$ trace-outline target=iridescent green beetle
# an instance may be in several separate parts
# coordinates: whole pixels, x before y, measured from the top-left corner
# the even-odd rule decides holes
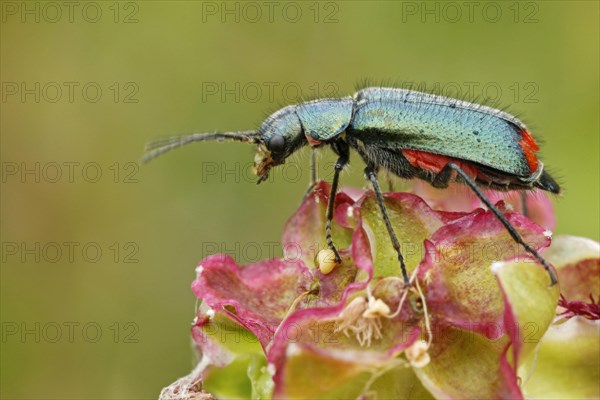
[[[194,134],[152,143],[143,159],[146,162],[165,152],[192,142],[212,140],[231,140],[252,143],[258,146],[254,169],[260,183],[266,179],[271,168],[283,164],[290,155],[306,145],[313,147],[329,146],[338,155],[327,212],[326,237],[329,246],[339,263],[340,257],[331,237],[331,221],[333,217],[334,198],[337,191],[340,172],[348,164],[350,149],[354,149],[366,163],[365,173],[373,187],[393,245],[398,255],[405,284],[409,281],[399,243],[390,222],[377,179],[378,170],[384,169],[404,179],[419,178],[438,188],[445,188],[452,180],[467,184],[504,225],[515,241],[542,263],[550,275],[551,284],[557,283],[554,271],[535,249],[528,245],[495,206],[487,199],[478,186],[499,190],[528,190],[536,188],[559,194],[559,186],[535,155],[539,148],[524,124],[512,115],[493,108],[447,97],[403,89],[373,87],[358,91],[354,96],[337,99],[321,99],[282,108],[268,117],[258,131]]]

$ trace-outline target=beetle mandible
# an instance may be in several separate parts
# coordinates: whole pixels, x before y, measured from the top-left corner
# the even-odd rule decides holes
[[[192,134],[151,143],[142,161],[146,162],[168,151],[193,142],[215,140],[229,140],[245,142],[257,145],[254,167],[259,183],[267,179],[271,168],[283,164],[290,155],[306,145],[313,147],[329,146],[337,156],[327,210],[326,236],[328,245],[335,255],[336,262],[340,262],[340,256],[332,240],[331,231],[335,195],[337,191],[340,173],[349,161],[350,149],[355,150],[366,164],[365,175],[372,185],[393,246],[398,256],[405,285],[410,283],[398,240],[391,225],[377,178],[378,170],[383,169],[405,179],[419,178],[438,188],[446,188],[452,180],[467,184],[501,222],[515,241],[542,264],[550,276],[551,286],[558,282],[554,271],[535,249],[528,245],[503,215],[480,190],[479,186],[503,191],[540,189],[553,193],[559,193],[559,186],[546,170],[536,154],[539,148],[525,125],[514,116],[494,108],[448,97],[406,89],[373,87],[360,90],[352,96],[315,100],[285,107],[270,115],[258,130],[236,132]]]

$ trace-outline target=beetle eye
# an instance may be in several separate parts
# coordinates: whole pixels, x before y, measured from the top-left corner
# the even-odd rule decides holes
[[[285,141],[282,135],[274,135],[269,139],[268,146],[269,150],[274,153],[279,153],[283,152],[285,145]]]

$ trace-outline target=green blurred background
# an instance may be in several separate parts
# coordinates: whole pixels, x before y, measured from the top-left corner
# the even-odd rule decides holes
[[[543,160],[564,184],[564,194],[554,199],[558,221],[556,233],[599,238],[599,2],[475,2],[471,10],[461,2],[272,2],[176,2],[152,1],[86,3],[2,2],[1,51],[2,266],[1,271],[1,398],[6,399],[155,399],[160,389],[191,370],[193,363],[189,329],[196,301],[189,288],[197,262],[213,249],[227,250],[241,263],[280,254],[277,244],[285,221],[298,205],[309,181],[307,153],[297,159],[298,167],[275,173],[272,181],[257,187],[248,175],[255,149],[243,144],[207,144],[191,146],[137,168],[143,145],[152,139],[186,132],[255,129],[266,114],[298,98],[298,88],[304,97],[351,94],[359,80],[422,84],[471,97],[492,97],[523,118],[543,144]],[[354,156],[344,184],[362,185],[362,166]]]

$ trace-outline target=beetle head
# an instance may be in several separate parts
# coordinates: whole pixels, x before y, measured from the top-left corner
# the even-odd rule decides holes
[[[296,106],[288,106],[276,112],[267,118],[259,130],[261,136],[254,162],[254,172],[259,178],[257,183],[261,183],[268,178],[269,172],[272,167],[283,164],[287,158],[306,142],[301,123],[295,111]]]

